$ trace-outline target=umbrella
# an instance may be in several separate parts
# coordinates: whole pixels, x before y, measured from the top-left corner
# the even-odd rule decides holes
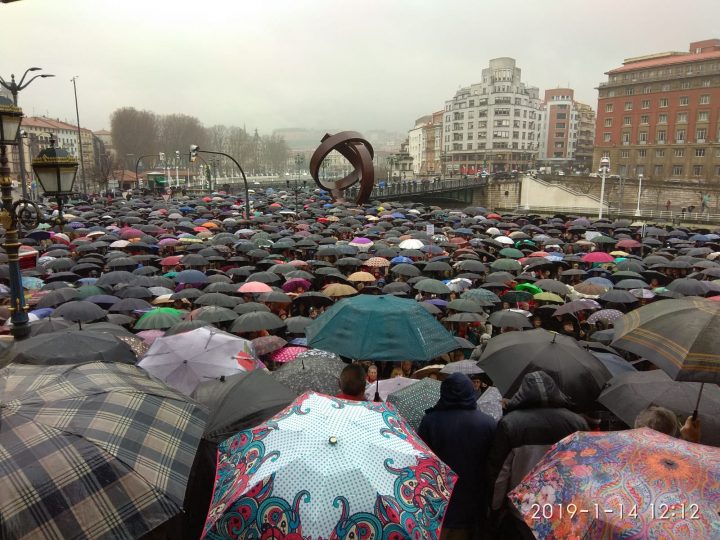
[[[251,281],[245,283],[239,287],[238,292],[245,294],[255,294],[271,292],[273,290],[268,284],[257,281]]]
[[[632,427],[638,414],[651,405],[665,407],[679,416],[682,422],[686,417],[691,416],[697,406],[702,429],[700,443],[720,447],[720,390],[717,386],[709,385],[703,392],[698,406],[697,397],[702,383],[697,383],[674,381],[662,370],[642,371],[634,371],[616,374],[606,385],[597,400],[627,425]]]
[[[108,315],[101,307],[91,302],[90,301],[70,301],[63,304],[54,311],[53,315],[57,317],[61,317],[67,320],[80,323],[85,322],[89,322],[104,318]]]
[[[231,309],[214,305],[207,305],[195,310],[189,314],[189,319],[192,320],[198,319],[207,321],[211,323],[220,323],[232,321],[238,318],[239,315]]]
[[[170,337],[163,337],[156,339],[143,359],[137,365],[185,394],[190,395],[203,380],[218,378],[252,370],[256,367],[254,350],[250,341],[234,336],[211,327],[203,327]]]
[[[394,410],[381,404],[340,400],[309,392],[299,397],[286,409],[264,424],[236,435],[219,445],[216,484],[204,532],[207,538],[260,538],[264,534],[302,538],[354,538],[360,530],[365,538],[405,538],[438,539],[442,521],[456,478],[450,469],[438,459]],[[245,517],[239,520],[229,519],[240,514]],[[265,511],[268,502],[274,505]]]
[[[278,380],[298,394],[309,391],[315,391],[333,395],[339,391],[339,380],[340,374],[345,365],[337,355],[326,351],[316,350],[307,350],[296,355],[294,360],[282,366],[272,374]]]
[[[164,330],[169,328],[182,321],[183,312],[172,308],[154,308],[140,317],[134,326],[134,330],[146,330],[157,329]]]
[[[187,481],[205,423],[205,410],[134,366],[114,363],[89,363],[69,366],[39,366],[11,365],[0,371],[0,396],[2,420],[0,447],[4,449],[0,463],[0,485],[4,486],[0,504],[0,535],[6,538],[140,538],[182,511]]]
[[[394,377],[389,379],[380,380],[375,384],[370,384],[366,387],[365,394],[365,398],[370,401],[374,398],[376,391],[378,392],[382,401],[386,401],[389,394],[418,382],[419,380],[405,377]]]
[[[308,351],[307,347],[303,346],[286,346],[275,351],[270,355],[270,359],[274,362],[279,363],[285,363],[290,362],[295,360],[299,354]],[[298,340],[294,340],[292,342],[294,343]]]
[[[499,297],[494,293],[488,289],[480,288],[477,289],[470,289],[465,291],[461,293],[461,299],[467,299],[479,301],[488,303],[493,304],[501,302],[500,301]]]
[[[200,306],[212,306],[210,305],[232,309],[241,302],[241,299],[220,293],[206,293],[195,299],[194,304]]]
[[[304,334],[307,326],[313,322],[312,318],[300,316],[296,316],[285,319],[286,329],[289,334]]]
[[[137,311],[147,311],[153,309],[153,306],[145,300],[136,298],[124,298],[126,299],[119,300],[110,306],[109,311],[112,313],[117,313]]]
[[[356,289],[349,285],[338,283],[333,283],[323,288],[322,293],[326,296],[335,298],[340,297],[352,296],[358,293]]]
[[[468,375],[483,374],[484,370],[478,366],[476,362],[471,360],[459,360],[461,361],[452,362],[446,365],[440,372],[449,375],[453,373],[462,373]]]
[[[125,343],[108,334],[86,330],[74,330],[42,334],[17,342],[6,354],[6,358],[10,361],[21,364],[51,365],[76,364],[91,362],[117,362],[133,364],[138,360],[130,347]]]
[[[607,263],[614,262],[614,257],[605,252],[599,251],[593,251],[582,256],[581,260],[586,263]]]
[[[295,399],[296,395],[264,370],[255,370],[249,372],[208,380],[199,384],[192,395],[195,400],[208,408],[209,412],[204,438],[218,443],[238,432],[264,421],[285,407]]]
[[[283,348],[288,342],[281,337],[269,335],[271,336],[264,336],[253,339],[252,343],[256,353],[259,357],[273,352]]]
[[[56,307],[66,302],[73,300],[78,299],[80,295],[76,289],[64,287],[52,291],[40,299],[37,305],[39,308]]]
[[[558,316],[566,314],[574,314],[580,311],[596,309],[601,309],[601,306],[595,301],[591,299],[581,299],[569,302],[560,306],[554,311],[553,315]]]
[[[245,313],[239,316],[233,323],[231,327],[231,332],[240,333],[255,332],[265,330],[273,330],[281,328],[285,326],[285,322],[273,313],[264,311],[252,311],[254,312]]]
[[[587,322],[591,324],[595,324],[600,321],[613,322],[617,321],[619,319],[624,315],[621,311],[613,309],[604,309],[598,311],[594,313],[588,317]]]
[[[490,385],[477,400],[477,409],[486,414],[495,420],[495,422],[499,422],[503,415],[502,395],[496,387]]]
[[[208,277],[202,272],[198,270],[184,270],[175,275],[175,281],[178,283],[203,284],[208,282]]]
[[[586,350],[580,347],[573,338],[541,329],[536,329],[522,332],[510,332],[496,336],[489,341],[478,364],[489,376],[505,397],[510,397],[517,391],[525,374],[540,370],[546,372],[554,378],[561,390],[583,408],[591,406],[607,380],[611,378],[610,374],[601,362]]]
[[[516,311],[508,310],[500,310],[492,313],[488,319],[488,321],[492,326],[500,328],[516,328],[520,329],[525,328],[532,328],[532,325],[525,315]]]
[[[309,344],[313,347],[334,352],[343,356],[356,359],[387,361],[415,360],[426,361],[457,348],[457,343],[442,325],[415,301],[389,296],[360,295],[339,302],[318,317],[306,330]]]
[[[416,384],[406,386],[391,393],[387,396],[386,401],[394,406],[398,412],[414,429],[418,429],[426,410],[434,406],[440,398],[440,390],[441,384],[438,380],[430,378],[424,378],[416,382]]]
[[[720,506],[720,449],[689,443],[648,428],[610,432],[577,432],[556,443],[536,466],[508,496],[510,501],[520,512],[525,522],[538,538],[678,538],[678,531],[684,531],[687,538],[716,538],[718,527],[717,510]],[[542,511],[546,508],[561,508],[563,512]]]

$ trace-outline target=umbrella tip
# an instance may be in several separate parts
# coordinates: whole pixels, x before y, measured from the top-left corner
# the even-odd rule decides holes
[[[337,441],[337,437],[333,436],[330,436],[328,441],[330,445],[334,446],[337,445],[338,439]]]
[[[224,382],[226,381],[226,377],[225,375],[221,375],[219,380],[221,381],[219,382]]]

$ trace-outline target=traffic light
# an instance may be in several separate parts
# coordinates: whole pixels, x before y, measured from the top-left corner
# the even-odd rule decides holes
[[[197,157],[197,153],[199,148],[198,145],[191,145],[190,148],[190,161],[194,163]]]
[[[163,152],[159,152],[159,158],[161,162],[164,162],[165,160],[165,153]]]

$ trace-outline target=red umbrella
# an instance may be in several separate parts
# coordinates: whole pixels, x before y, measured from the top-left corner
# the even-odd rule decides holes
[[[244,284],[239,287],[238,292],[243,293],[251,294],[260,293],[272,292],[272,288],[264,283],[255,281],[251,281]]]
[[[586,254],[582,257],[582,261],[588,263],[607,263],[615,261],[614,257],[605,252],[599,251],[595,251]]]
[[[278,363],[287,363],[293,361],[299,354],[309,350],[305,347],[293,346],[284,347],[274,352],[270,357],[271,360]]]
[[[134,238],[141,238],[144,234],[143,232],[137,229],[129,227],[127,227],[120,230],[120,234],[121,238],[126,240]]]
[[[619,248],[638,248],[643,247],[641,243],[633,239],[623,239],[618,242],[617,241],[616,247]]]
[[[171,256],[163,258],[160,262],[161,267],[162,266],[174,266],[180,263],[181,261],[182,256],[178,255],[174,256]]]

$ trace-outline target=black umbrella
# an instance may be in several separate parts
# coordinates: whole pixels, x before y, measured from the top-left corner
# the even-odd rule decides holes
[[[705,296],[709,290],[708,283],[693,279],[685,278],[679,278],[681,279],[676,279],[667,285],[667,288],[672,291],[687,296]]]
[[[137,298],[125,298],[113,303],[109,309],[110,313],[118,313],[136,311],[146,311],[154,308],[153,306],[145,300]]]
[[[37,305],[38,308],[56,307],[66,302],[77,299],[79,296],[78,290],[68,287],[64,287],[52,291],[40,299]]]
[[[239,316],[234,310],[223,307],[210,305],[199,308],[191,313],[191,317],[193,320],[197,319],[207,321],[211,323],[219,323],[232,321],[236,320]]]
[[[107,362],[117,362],[133,364],[138,360],[130,347],[125,343],[108,334],[99,332],[73,330],[38,335],[16,343],[6,356],[8,360],[16,363],[46,365],[75,364],[98,361]]]
[[[243,301],[241,299],[221,293],[206,293],[195,299],[194,304],[201,306],[210,306],[212,305],[231,309]]]
[[[50,317],[29,323],[30,331],[30,337],[43,334],[61,331],[74,326],[72,322],[59,318],[52,318]]]
[[[204,435],[206,439],[218,443],[237,432],[256,425],[270,417],[293,401],[297,394],[292,391],[263,370],[254,370],[249,372],[200,383],[191,396],[209,409],[209,416]]]
[[[521,332],[507,332],[491,339],[484,350],[478,365],[485,370],[505,397],[511,397],[517,390],[525,373],[541,370],[551,375],[557,382],[561,390],[571,397],[578,406],[586,410],[591,408],[603,385],[612,377],[601,361],[584,349],[572,338],[540,329]]]
[[[499,328],[516,328],[520,329],[527,328],[532,328],[532,325],[528,319],[529,318],[522,313],[509,310],[500,310],[492,313],[487,321],[493,326]]]
[[[277,329],[285,326],[285,322],[272,312],[256,311],[241,315],[234,321],[231,327],[231,332],[242,333]]]
[[[607,303],[628,304],[636,303],[639,299],[627,291],[621,290],[613,289],[599,296],[599,300]]]
[[[308,317],[296,316],[294,317],[290,317],[285,320],[287,332],[290,334],[304,334],[307,326],[313,322],[313,319]]]
[[[71,301],[63,304],[54,311],[53,316],[58,317],[58,316],[70,321],[79,323],[95,321],[106,317],[107,313],[99,306],[91,302],[85,301]]]

